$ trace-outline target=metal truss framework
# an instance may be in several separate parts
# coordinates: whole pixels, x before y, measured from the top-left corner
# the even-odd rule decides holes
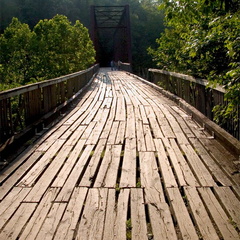
[[[129,4],[124,6],[91,6],[91,37],[93,41],[96,51],[96,60],[102,65],[106,65],[110,60],[132,63],[131,40],[130,18],[129,11]]]

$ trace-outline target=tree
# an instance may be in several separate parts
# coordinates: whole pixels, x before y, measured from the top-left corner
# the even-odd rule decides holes
[[[165,13],[165,19],[167,27],[165,31],[157,41],[158,47],[156,50],[152,49],[149,50],[155,60],[160,68],[164,68],[168,70],[181,72],[208,79],[213,84],[218,83],[224,86],[227,91],[226,100],[230,103],[223,109],[220,107],[215,108],[218,112],[216,121],[220,121],[220,115],[226,119],[234,113],[237,119],[237,111],[236,107],[240,100],[240,43],[239,39],[240,33],[240,5],[238,0],[219,0],[213,1],[205,0],[187,1],[189,0],[175,1],[177,0],[170,1],[164,0],[161,6]]]
[[[32,39],[34,35],[27,24],[22,24],[17,18],[13,18],[11,23],[0,37],[0,49],[1,53],[0,58],[0,67],[1,65],[0,71],[1,81],[3,84],[18,85],[24,84],[29,81],[31,77],[33,69],[32,70],[31,62],[33,53],[32,50]]]
[[[11,21],[12,17],[17,17],[20,21],[28,24],[31,30],[42,19],[51,19],[57,14],[61,14],[67,16],[72,23],[79,19],[82,24],[90,29],[90,5],[102,5],[100,6],[109,5],[111,6],[118,5],[122,6],[128,4],[130,7],[130,12],[132,35],[132,44],[133,62],[134,66],[146,67],[150,67],[153,65],[151,57],[147,53],[147,47],[151,46],[154,47],[156,46],[155,40],[164,29],[163,22],[163,13],[157,10],[157,0],[0,0],[0,15],[3,16],[0,22],[0,33],[2,33],[6,27]],[[105,38],[109,38],[109,36],[105,36]],[[102,43],[107,45],[106,42]]]
[[[41,20],[34,28],[32,32],[27,24],[22,24],[17,18],[13,18],[12,23],[6,29],[0,38],[0,48],[1,52],[0,61],[0,70],[1,82],[12,87],[18,85],[23,85],[28,83],[56,77],[85,69],[94,63],[95,51],[87,30],[78,20],[73,26],[66,16],[60,15],[56,15],[55,17],[49,20]],[[5,86],[1,85],[2,90]]]

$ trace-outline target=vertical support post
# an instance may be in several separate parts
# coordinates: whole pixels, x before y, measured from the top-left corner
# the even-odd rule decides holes
[[[91,25],[90,32],[90,36],[94,44],[95,44],[95,32],[96,28],[95,15],[95,6],[91,5],[90,8],[90,27]]]
[[[131,43],[131,32],[130,17],[129,5],[126,5],[125,7],[126,11],[125,9],[126,13],[126,23],[127,27],[126,25],[127,29],[126,29],[127,31],[127,46],[128,58],[129,62],[131,65],[132,67],[132,58]]]
[[[96,62],[99,62],[99,57],[98,55],[99,53],[97,37],[97,29],[96,20],[95,11],[95,7],[96,6],[92,5],[90,7],[90,27],[91,25],[90,32],[90,36],[93,42],[94,47],[96,52]]]

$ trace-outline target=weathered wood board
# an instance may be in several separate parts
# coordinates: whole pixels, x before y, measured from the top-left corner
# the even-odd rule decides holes
[[[214,139],[177,105],[154,89],[127,72],[102,69],[84,94],[82,94],[72,110],[49,129],[45,129],[42,137],[23,152],[6,168],[0,174],[0,239],[40,240],[44,239],[65,240],[103,240],[142,240],[146,239],[163,240],[174,240],[197,239],[216,240],[240,239],[240,176],[234,163],[240,159]]]

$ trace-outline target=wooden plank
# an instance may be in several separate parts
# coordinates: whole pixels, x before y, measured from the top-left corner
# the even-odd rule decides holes
[[[105,125],[103,129],[100,137],[101,139],[106,138],[108,138],[110,131],[112,127],[113,122],[115,118],[116,106],[116,98],[114,98],[112,102],[112,104],[109,114],[108,118]]]
[[[174,224],[171,215],[169,207],[167,203],[160,202],[160,198],[159,201],[155,203],[148,204],[150,222],[151,224],[154,240],[160,240],[164,239],[169,240],[176,240],[178,239],[174,228]]]
[[[131,139],[135,138],[136,136],[136,131],[135,120],[134,107],[131,105],[127,105],[127,113],[126,130],[125,137]]]
[[[27,222],[30,217],[34,211],[37,205],[36,203],[26,204],[27,203],[22,203],[18,209],[10,220],[1,232],[0,235],[0,239],[4,239],[13,240],[18,239],[18,235],[21,233],[22,229]]]
[[[44,196],[41,201],[38,205],[34,213],[31,217],[23,231],[21,235],[20,239],[30,240],[35,239],[42,225],[46,218],[49,211],[52,206],[52,203],[55,199],[59,191],[59,189],[57,188],[49,188],[45,195]]]
[[[233,185],[232,188],[233,191],[238,198],[239,200],[240,198],[240,186],[238,185]]]
[[[195,122],[189,114],[185,113],[182,109],[177,106],[171,106],[171,107],[177,114],[181,116],[185,123],[182,124],[186,124],[191,131],[194,135],[193,137],[196,136],[198,138],[206,138],[207,136],[206,132],[202,131],[205,129],[201,129],[203,126],[200,127],[197,122]],[[190,131],[188,137],[191,137],[191,132],[190,134]],[[186,129],[186,127],[183,128]]]
[[[77,240],[81,239],[90,240],[98,240],[102,239],[104,222],[105,221],[106,205],[107,201],[108,189],[104,188],[96,189],[98,188],[93,188],[89,190],[84,210],[80,222],[76,237],[75,239]]]
[[[102,101],[104,100],[104,98],[106,90],[106,85],[103,81],[102,84],[103,85],[99,88],[100,90],[99,100]]]
[[[165,138],[162,138],[162,141],[164,145],[164,148],[161,147],[162,150],[166,149],[166,156],[164,157],[168,157],[174,169],[175,175],[176,178],[179,185],[182,186],[186,186],[189,184],[186,182],[184,169],[182,168],[181,164],[178,159],[175,152],[170,144],[170,140]]]
[[[163,176],[164,184],[166,188],[173,187],[178,187],[178,185],[175,179],[170,162],[165,151],[164,146],[161,139],[154,139],[155,144],[157,153],[158,155],[158,163],[160,167],[162,176]]]
[[[231,177],[232,181],[234,181],[236,185],[239,185],[240,179],[240,174],[233,174],[237,169],[235,163],[234,165],[234,161],[239,161],[238,156],[235,156],[231,153],[222,145],[215,139],[211,139],[201,138],[200,141],[205,147],[208,152],[229,176]]]
[[[89,113],[86,117],[82,122],[81,124],[83,125],[87,125],[93,120],[99,109],[102,104],[102,101],[97,101],[96,103]]]
[[[198,138],[207,138],[208,136],[208,135],[204,130],[204,123],[202,123],[203,125],[201,126],[191,118],[193,117],[191,116],[186,113],[181,109],[177,106],[171,106],[172,110],[173,108],[175,112],[176,112],[184,119],[185,123],[190,128],[194,135],[195,136]]]
[[[176,112],[177,107],[175,106],[171,106],[165,105],[171,114],[174,116],[181,127],[183,131],[187,137],[187,138],[191,138],[195,137],[195,136],[192,131],[186,123],[185,121],[179,113],[179,111]]]
[[[91,109],[91,104],[98,89],[96,88],[97,84],[95,80],[94,80],[91,86],[92,87],[89,87],[87,92],[86,92],[82,95],[80,100],[77,104],[73,111],[71,111],[71,113],[67,115],[65,120],[64,125],[74,125],[78,124],[83,120],[82,115],[85,114],[87,109]],[[77,120],[81,119],[81,121],[80,122]]]
[[[10,193],[1,201],[0,216],[0,230],[8,220],[14,213],[18,208],[23,199],[25,198],[28,193],[29,193],[30,189],[26,188],[27,189],[17,188],[19,187],[14,187]]]
[[[102,106],[101,104],[101,108],[111,108],[111,105],[113,98],[106,97],[103,101]]]
[[[179,164],[185,180],[187,184],[187,185],[192,186],[200,186],[200,185],[195,177],[186,160],[183,155],[183,153],[179,148],[179,146],[177,144],[175,139],[169,139],[171,146],[177,158],[177,160]]]
[[[103,116],[103,114],[107,113],[107,118],[109,114],[110,114],[111,110],[110,108],[99,108],[96,115],[93,120],[94,121],[98,122],[102,120]]]
[[[217,227],[224,239],[239,239],[239,236],[231,222],[218,201],[212,192],[210,188],[199,188],[198,191],[200,194],[208,210]]]
[[[91,95],[91,97],[87,99],[87,100],[83,106],[82,105],[80,110],[79,108],[80,114],[81,112],[84,113],[76,117],[74,125],[78,124],[83,124],[83,121],[85,125],[89,124],[95,115],[100,106],[102,102],[103,101],[99,101],[98,99],[100,92],[98,88],[96,88],[96,91],[94,95]]]
[[[2,185],[1,187],[0,185],[0,200],[2,200],[7,193],[12,189],[19,180],[28,170],[31,166],[35,164],[36,160],[37,162],[40,157],[41,157],[42,153],[40,152],[34,152],[23,165],[20,166]]]
[[[92,156],[84,174],[80,182],[79,186],[84,186],[89,187],[94,184],[95,175],[97,174],[97,170],[101,163],[101,159],[104,151],[107,139],[100,139]]]
[[[146,147],[147,151],[154,151],[156,150],[155,147],[153,138],[150,127],[149,125],[143,125],[143,129],[145,138]],[[148,120],[151,122],[151,119]]]
[[[37,144],[33,145],[31,145],[23,152],[15,158],[10,162],[9,163],[4,169],[4,171],[1,171],[0,178],[0,185],[1,185],[10,177],[12,173],[18,169],[19,167],[20,166],[25,163],[28,158],[32,155],[33,155],[35,150],[36,150],[36,146]]]
[[[54,235],[54,239],[59,240],[72,240],[76,231],[77,231],[77,226],[84,204],[86,196],[87,196],[88,188],[75,188],[75,189],[67,207],[61,220],[57,230],[55,234]]]
[[[106,98],[112,98],[113,97],[113,93],[112,89],[111,82],[107,83],[110,85],[108,87],[107,85],[106,94]]]
[[[102,182],[102,186],[110,188],[113,187],[113,188],[116,187],[118,173],[119,169],[120,159],[122,147],[121,145],[114,145],[112,148],[111,157],[111,161],[106,172],[104,179]],[[100,169],[101,171],[101,168]]]
[[[42,239],[48,240],[52,239],[57,228],[64,212],[66,208],[67,203],[53,203],[51,208],[42,225],[37,235],[36,240],[44,240]]]
[[[36,151],[46,152],[47,151],[50,149],[52,149],[52,145],[55,144],[57,144],[58,141],[62,141],[60,140],[58,140],[69,127],[70,126],[58,126],[56,131],[52,132],[51,131],[51,135],[42,142],[42,144],[40,144]],[[63,140],[65,140],[64,138]]]
[[[134,94],[137,98],[140,103],[141,104],[146,106],[149,105],[148,101],[146,100],[147,96],[144,92],[144,89],[142,91],[141,87],[141,83],[139,82],[138,81],[137,84],[133,84],[136,83],[136,78],[132,80],[134,81],[128,82],[131,89]],[[145,84],[144,88],[145,86],[146,86]]]
[[[174,129],[174,134],[176,137],[180,145],[181,144],[188,144],[188,140],[184,133],[179,124],[173,116],[169,112],[167,107],[164,106],[166,105],[160,104],[159,106],[161,110],[165,115],[165,116],[169,123],[171,127],[171,129]]]
[[[132,90],[135,95],[135,96],[138,100],[139,104],[146,106],[150,104],[148,102],[145,98],[145,95],[141,92],[143,91],[139,91],[139,88],[135,89],[132,89]]]
[[[177,222],[183,239],[194,239],[198,240],[199,238],[197,234],[193,223],[192,222],[189,214],[183,200],[178,188],[167,188],[167,192],[170,204],[171,204],[173,211],[174,216]]]
[[[155,114],[152,107],[149,105],[148,106],[144,106],[146,116],[149,120],[149,118],[154,118],[152,119],[156,118]]]
[[[68,119],[65,119],[64,125],[73,125],[77,119],[79,119],[83,114],[84,112],[85,114],[85,110],[80,108],[80,106],[78,107],[77,105],[75,109],[70,116],[68,114]],[[87,99],[83,99],[84,102]],[[87,102],[83,103],[86,104],[86,103]],[[83,106],[82,107],[83,109]]]
[[[116,98],[118,94],[117,92],[116,85],[115,87],[116,79],[110,74],[112,73],[108,73],[107,76],[111,81],[112,85],[111,84],[112,89],[112,93],[114,98]]]
[[[114,228],[114,236],[116,240],[121,240],[126,239],[126,225],[128,209],[129,201],[130,189],[121,189],[120,192],[118,199],[117,206],[117,213],[116,220]]]
[[[88,139],[86,143],[87,144],[97,144],[99,138],[104,127],[104,126],[106,123],[109,112],[109,109],[101,109],[98,111],[101,111],[101,119],[98,121],[97,122]]]
[[[132,238],[130,239],[137,240],[147,240],[148,238],[147,227],[146,222],[146,218],[144,206],[143,191],[143,189],[132,188],[131,191],[131,213],[132,233]]]
[[[167,117],[163,116],[162,117],[162,113],[158,111],[155,112],[155,113],[161,129],[163,134],[165,138],[174,138],[176,137],[167,119]]]
[[[230,187],[214,187],[213,189],[217,196],[219,202],[221,202],[224,208],[230,216],[232,220],[231,222],[236,224],[236,225],[240,230],[240,201],[232,191]]]
[[[118,121],[125,121],[126,117],[125,101],[123,96],[117,98],[116,114],[115,120]]]
[[[27,149],[10,162],[4,169],[4,171],[1,171],[0,178],[0,185],[2,185],[12,174],[15,171],[23,164],[27,161],[27,159],[32,157],[32,155],[35,155],[35,151],[37,147],[37,144],[33,144],[35,145],[30,145]],[[42,153],[37,153],[40,154]]]
[[[115,198],[116,198],[115,194],[115,189],[109,189],[108,192],[108,196],[106,214],[105,218],[104,227],[103,240],[106,240],[115,239],[116,235],[115,237],[114,229],[116,220],[116,205]]]
[[[158,201],[160,199],[163,203],[164,201],[164,193],[162,188],[161,181],[158,171],[158,168],[154,152],[140,152],[139,154],[140,168],[141,188],[142,186],[145,190],[145,199],[147,203],[154,203]]]
[[[145,141],[144,133],[143,129],[143,125],[141,120],[136,120],[136,128],[137,144],[137,149],[139,152],[142,151],[146,151],[147,149]]]
[[[140,113],[140,109],[139,107],[134,109],[135,113],[136,132],[137,140],[137,147],[138,151],[146,151],[146,146],[145,141],[143,128],[143,124],[142,117]]]
[[[145,110],[144,106],[142,105],[140,105],[140,109],[141,117],[144,125],[145,124],[149,124]]]
[[[136,95],[134,95],[134,94],[130,89],[126,89],[126,91],[131,100],[133,106],[136,108],[140,105],[140,103]]]
[[[151,90],[155,90],[154,89],[150,87],[146,84],[140,81],[137,81],[136,78],[133,78],[132,84],[136,90],[137,92],[141,94],[141,96],[143,96],[145,100],[149,98],[149,94],[151,96],[159,96],[160,94],[160,92],[153,91]],[[145,105],[149,105],[148,101],[147,104],[143,104]]]
[[[119,97],[123,96],[122,95],[121,88],[120,89],[121,84],[118,78],[115,76],[109,74],[109,75],[113,80],[113,92],[114,96]]]
[[[136,106],[138,107],[134,107],[135,120],[136,122],[140,120],[141,122],[142,120],[142,119],[140,111],[140,106]]]
[[[87,164],[89,157],[94,147],[94,145],[87,145],[80,157],[76,163],[72,171],[68,177],[59,194],[56,200],[57,201],[61,202],[68,201],[71,195],[73,190],[80,178],[84,169]]]
[[[221,168],[208,153],[207,151],[199,141],[200,140],[193,138],[191,138],[189,139],[193,146],[194,147],[201,158],[202,160],[211,172],[213,174],[214,178],[217,182],[222,184],[224,186],[231,186],[232,184],[231,180],[230,179],[227,175]]]
[[[123,144],[124,142],[125,133],[126,127],[126,122],[124,121],[125,122],[121,122],[120,121],[119,126],[115,142],[115,144]]]
[[[18,186],[25,186],[29,187],[33,186],[38,177],[44,172],[47,166],[52,160],[55,156],[59,150],[63,145],[65,142],[65,140],[56,140],[56,141],[49,149],[41,158],[22,179],[19,183]]]
[[[119,122],[114,121],[111,128],[111,131],[110,131],[108,139],[107,144],[114,144],[115,142],[116,137],[119,125]]]
[[[86,126],[78,126],[78,128],[73,131],[72,134],[66,142],[65,145],[72,146],[74,146],[78,141],[84,132],[86,128]],[[70,129],[69,130],[70,132]]]
[[[197,154],[191,146],[190,144],[181,144],[180,146],[186,155],[189,164],[194,171],[198,179],[202,186],[216,186],[216,184],[211,174],[207,168],[205,166]]]
[[[56,175],[64,163],[69,154],[71,150],[72,146],[65,145],[60,151],[53,161],[51,163],[39,180],[36,183],[33,187],[28,195],[25,200],[27,202],[39,202],[42,197],[42,196],[47,189],[53,181]]]
[[[155,138],[163,138],[164,136],[168,138],[174,138],[175,136],[171,127],[167,120],[162,111],[158,106],[159,105],[153,105],[152,108],[153,113],[151,114],[155,117],[150,117],[149,119],[151,127],[153,130],[153,134]]]
[[[122,188],[127,187],[135,187],[136,185],[136,139],[131,139],[127,138],[125,144],[124,154],[123,161],[122,170],[121,174],[120,185],[118,185]]]
[[[75,164],[79,156],[83,149],[86,140],[79,140],[78,142],[70,154],[67,160],[63,166],[61,170],[55,180],[52,184],[51,187],[63,187],[64,184],[68,176]]]
[[[94,184],[94,187],[115,187],[116,185],[117,176],[118,172],[119,165],[121,152],[122,146],[120,145],[107,145],[105,154],[96,178],[96,180]]]
[[[124,98],[126,105],[133,105],[132,99],[131,98],[128,93],[129,90],[124,86],[120,86],[121,92],[121,93],[124,97]],[[125,82],[121,81],[121,85],[125,84],[123,83]]]
[[[193,218],[197,225],[200,231],[200,235],[202,239],[211,240],[218,240],[219,238],[211,220],[197,191],[195,187],[184,187],[184,189],[191,211]]]
[[[92,121],[87,127],[84,132],[81,138],[82,139],[88,139],[93,130],[97,123],[96,121]]]

